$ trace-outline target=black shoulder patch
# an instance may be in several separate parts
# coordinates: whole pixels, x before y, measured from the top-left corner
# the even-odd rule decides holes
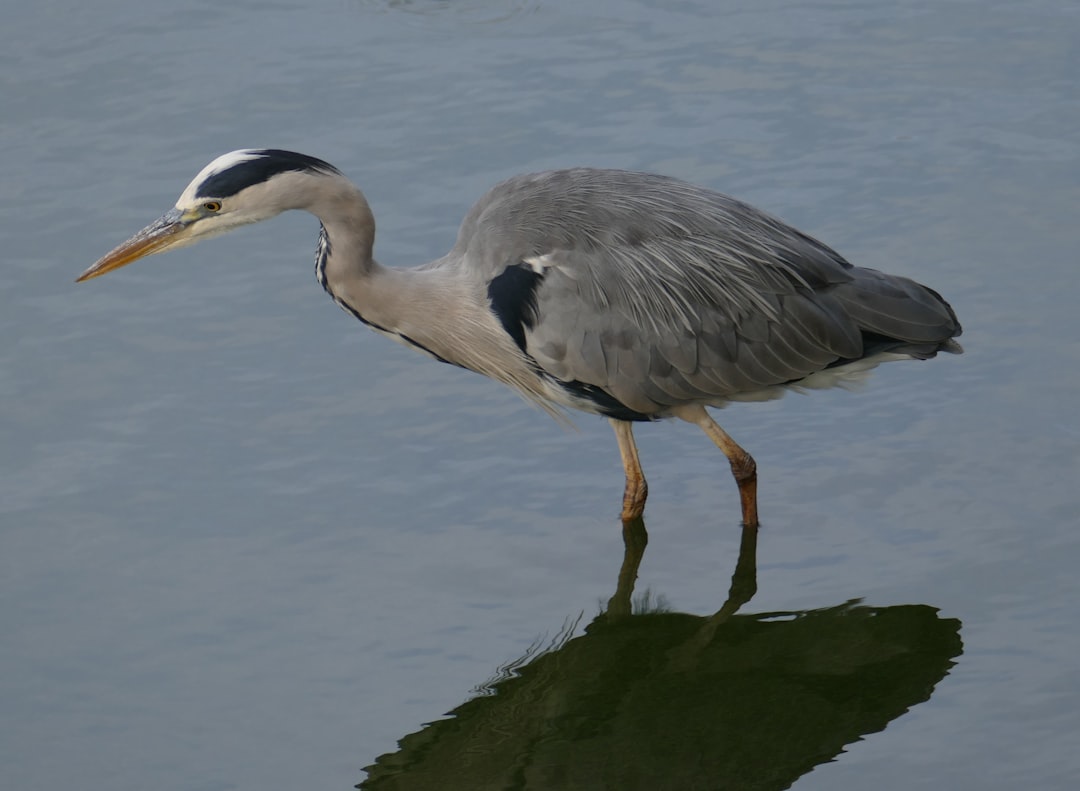
[[[265,149],[251,152],[257,155],[253,158],[236,164],[207,178],[199,187],[195,196],[201,198],[208,197],[225,198],[236,194],[248,187],[263,182],[280,173],[292,171],[306,171],[328,173],[341,173],[338,169],[323,160],[299,153],[277,149]]]
[[[544,276],[523,263],[509,266],[488,284],[488,296],[492,309],[505,329],[522,351],[526,351],[525,329],[534,327],[537,317],[536,291]]]

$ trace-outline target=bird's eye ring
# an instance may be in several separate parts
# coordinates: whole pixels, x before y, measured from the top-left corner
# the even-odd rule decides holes
[[[202,205],[205,210],[209,212],[216,212],[220,211],[221,207],[221,203],[217,201],[208,201]]]

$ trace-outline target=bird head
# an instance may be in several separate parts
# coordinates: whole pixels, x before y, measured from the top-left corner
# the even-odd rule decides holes
[[[77,282],[94,278],[146,256],[185,246],[229,231],[237,227],[267,219],[289,209],[305,207],[311,199],[307,189],[313,175],[341,175],[338,170],[326,162],[303,154],[275,149],[242,149],[219,156],[205,167],[185,189],[171,210],[105,255],[77,278]]]

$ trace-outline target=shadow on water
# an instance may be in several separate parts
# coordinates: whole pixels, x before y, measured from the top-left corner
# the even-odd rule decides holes
[[[827,609],[735,615],[756,591],[756,530],[744,529],[739,557],[727,598],[714,615],[698,616],[650,607],[648,594],[632,603],[634,580],[648,539],[642,521],[624,524],[625,553],[616,591],[605,610],[576,637],[573,624],[547,649],[530,652],[501,672],[480,695],[399,742],[399,751],[379,757],[357,788],[375,791],[418,789],[680,789],[784,789],[864,735],[878,731],[929,696],[962,651],[959,620],[940,618],[930,605],[867,607],[851,601]]]

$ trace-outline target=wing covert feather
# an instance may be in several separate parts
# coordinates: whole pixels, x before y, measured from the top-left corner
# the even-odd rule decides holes
[[[657,415],[672,406],[693,401],[717,401],[744,392],[793,382],[837,363],[862,358],[866,333],[915,344],[943,343],[960,331],[953,312],[937,293],[912,281],[853,266],[830,248],[765,213],[727,196],[667,177],[617,171],[578,169],[521,176],[497,186],[467,215],[452,255],[486,284],[516,265],[537,273],[530,324],[523,327],[524,350],[544,372],[558,380],[596,386],[637,412]]]

